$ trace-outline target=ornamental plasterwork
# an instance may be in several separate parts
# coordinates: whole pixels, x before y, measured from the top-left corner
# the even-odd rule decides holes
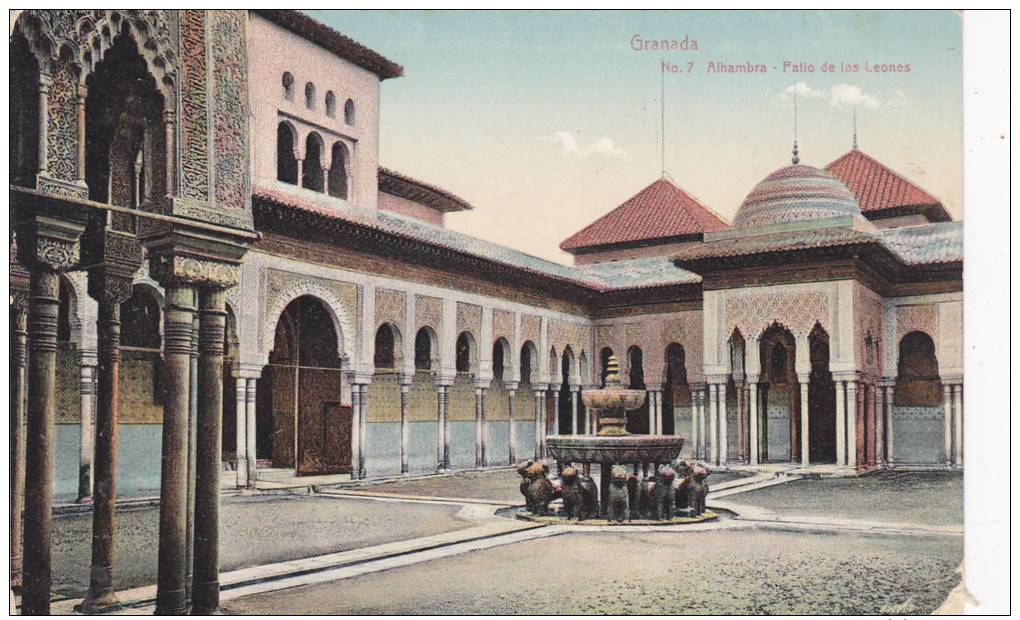
[[[581,352],[587,349],[588,335],[588,329],[584,324],[553,319],[549,321],[547,337],[550,346],[555,346],[559,352],[565,351],[569,345],[575,356],[579,356]]]
[[[424,296],[418,296],[416,301],[415,312],[415,326],[416,332],[426,326],[430,327],[437,335],[441,333],[442,323],[442,300],[437,298]]]
[[[469,332],[474,336],[476,340],[479,338],[481,322],[481,306],[459,302],[457,304],[457,328],[456,332],[458,335],[465,331]]]
[[[857,363],[858,367],[874,374],[879,374],[881,370],[881,363],[883,359],[882,351],[884,346],[882,321],[883,315],[882,298],[866,287],[855,283],[853,295],[855,322],[855,336]],[[871,351],[867,351],[870,345]]]
[[[645,329],[643,323],[629,323],[624,326],[624,346],[628,349],[632,346],[637,346],[643,349]],[[620,353],[625,354],[625,352]]]
[[[498,309],[493,311],[493,340],[495,341],[502,337],[513,346],[514,340],[514,335],[513,331],[514,325],[514,313]]]
[[[375,312],[375,328],[386,322],[391,323],[403,331],[404,327],[406,306],[406,296],[404,292],[385,289],[376,289]]]
[[[203,260],[188,256],[174,255],[153,257],[150,261],[150,273],[152,277],[161,282],[180,281],[191,284],[216,286],[221,287],[232,287],[240,281],[241,265],[214,261]]]
[[[729,336],[733,327],[737,327],[746,340],[754,339],[772,324],[777,323],[787,327],[794,335],[806,337],[817,322],[830,334],[828,303],[828,295],[820,291],[797,292],[749,293],[728,297],[725,302],[725,338]]]
[[[935,308],[933,304],[896,306],[896,342],[899,343],[903,336],[913,331],[921,331],[931,336],[935,341],[936,331]]]
[[[540,344],[541,321],[539,317],[527,315],[521,316],[521,343],[531,341],[537,348]]]
[[[339,324],[338,335],[338,348],[343,358],[350,360],[356,333],[352,317],[357,316],[357,286],[351,283],[333,281],[320,278],[267,268],[264,282],[266,315],[264,316],[259,348],[263,362],[268,359],[268,354],[273,345],[277,320],[288,304],[299,297],[306,295],[319,299],[336,318]]]
[[[614,331],[612,325],[597,325],[595,328],[595,349],[600,352],[605,348],[613,349],[614,343]]]

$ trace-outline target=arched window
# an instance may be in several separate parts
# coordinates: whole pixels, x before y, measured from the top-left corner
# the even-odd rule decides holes
[[[328,177],[328,192],[330,196],[336,197],[347,200],[349,196],[348,185],[348,168],[349,152],[345,143],[339,141],[333,144],[332,151],[332,159]]]
[[[374,365],[376,369],[393,369],[395,360],[395,344],[394,331],[388,324],[384,324],[377,330],[375,338]]]
[[[293,101],[294,95],[294,76],[289,72],[283,72],[282,79],[283,97],[289,101]]]
[[[136,285],[133,290],[131,297],[121,304],[120,308],[121,328],[121,346],[159,350],[161,345],[160,328],[161,313],[158,301],[149,293]]]
[[[316,109],[315,103],[316,91],[314,84],[310,82],[307,82],[305,88],[305,105],[307,109],[312,110]]]
[[[896,383],[894,389],[894,405],[901,407],[931,407],[941,405],[943,396],[940,381],[939,367],[933,339],[926,333],[919,331],[912,331],[900,340]]]
[[[643,355],[641,349],[636,346],[632,346],[628,351],[629,367],[629,389],[645,389],[643,369]]]
[[[302,187],[315,191],[322,192],[324,188],[323,170],[321,161],[322,157],[322,141],[318,134],[313,132],[309,134],[306,140],[306,149],[304,161],[302,169]]]
[[[336,112],[336,97],[332,90],[327,91],[325,98],[325,107],[327,116],[331,118],[335,118]]]
[[[415,370],[432,370],[432,337],[427,327],[423,327],[418,331],[415,341]]]
[[[355,124],[355,107],[354,103],[352,99],[347,99],[344,106],[344,119],[346,124],[352,126]]]
[[[474,340],[472,336],[469,332],[462,332],[458,337],[456,344],[456,372],[472,372],[474,359]]]
[[[534,345],[531,341],[527,341],[522,347],[520,354],[520,373],[522,385],[530,385],[532,378],[532,366],[534,357],[536,354]]]
[[[277,133],[277,180],[296,185],[298,181],[297,174],[298,169],[297,162],[294,152],[296,137],[291,127],[286,123],[279,123]]]
[[[604,388],[606,385],[606,379],[608,375],[608,367],[609,359],[613,354],[612,348],[605,347],[600,351],[599,358],[599,367],[600,377],[599,386]]]

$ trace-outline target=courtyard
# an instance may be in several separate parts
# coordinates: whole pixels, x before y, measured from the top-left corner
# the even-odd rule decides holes
[[[224,498],[222,514],[222,610],[229,614],[925,614],[939,607],[959,581],[957,570],[963,558],[962,472],[883,472],[854,478],[809,478],[790,473],[746,474],[719,472],[710,477],[709,505],[723,513],[720,521],[693,527],[594,527],[571,525],[538,526],[513,519],[511,506],[521,505],[517,475],[511,468],[367,483],[316,487],[311,495],[243,495]],[[151,611],[155,580],[158,508],[143,506],[118,512],[116,580],[126,612]],[[55,610],[69,610],[88,587],[89,514],[64,515],[54,521],[54,591],[66,599],[54,603]]]

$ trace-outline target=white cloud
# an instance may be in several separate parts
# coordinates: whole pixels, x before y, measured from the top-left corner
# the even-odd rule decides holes
[[[830,92],[830,106],[840,108],[849,108],[855,106],[870,109],[878,109],[880,104],[879,99],[874,96],[864,93],[859,87],[849,84],[844,83],[831,87]]]
[[[615,144],[613,140],[607,137],[600,137],[586,145],[580,145],[574,135],[565,131],[557,131],[551,135],[538,137],[537,141],[541,143],[558,145],[565,156],[580,160],[584,160],[590,157],[598,157],[608,159],[629,160],[630,156],[625,150]]]
[[[827,100],[830,106],[836,108],[848,109],[854,106],[865,109],[874,110],[881,108],[891,109],[908,107],[911,103],[910,99],[903,91],[895,89],[882,96],[864,92],[860,87],[846,83],[839,84],[826,89],[814,89],[804,82],[798,82],[781,91],[778,98],[779,104],[785,107],[792,107],[794,89],[796,88],[798,101],[817,100]]]

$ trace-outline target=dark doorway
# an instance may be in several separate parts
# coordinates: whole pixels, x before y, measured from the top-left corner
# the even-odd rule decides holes
[[[829,367],[830,352],[829,335],[817,324],[809,337],[811,370],[808,391],[809,399],[809,460],[813,463],[836,463],[836,436],[835,387]]]

